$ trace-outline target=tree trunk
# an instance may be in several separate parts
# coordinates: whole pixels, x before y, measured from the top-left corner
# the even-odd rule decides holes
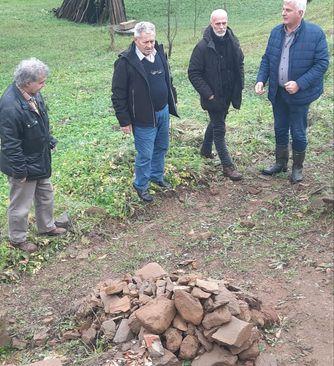
[[[63,0],[62,6],[54,10],[55,14],[58,18],[62,18],[81,23],[98,24],[109,22],[112,24],[118,24],[121,22],[126,21],[126,17],[124,0]]]

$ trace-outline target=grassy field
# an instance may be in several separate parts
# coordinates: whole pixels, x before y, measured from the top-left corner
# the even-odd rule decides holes
[[[0,74],[0,92],[2,93],[11,81],[14,67],[21,59],[35,56],[50,65],[51,75],[43,92],[49,106],[53,133],[59,140],[58,150],[53,157],[53,179],[56,195],[56,213],[69,212],[84,229],[95,223],[80,218],[85,209],[91,206],[104,207],[112,217],[123,217],[132,213],[140,204],[131,187],[134,153],[132,138],[123,136],[118,129],[118,125],[110,106],[110,84],[114,62],[118,53],[130,43],[129,37],[116,36],[116,50],[110,51],[108,27],[76,24],[54,18],[51,9],[60,5],[61,0],[1,0],[0,17],[1,51]],[[280,21],[280,3],[273,0],[208,1],[201,5],[195,37],[193,33],[193,2],[189,0],[174,1],[174,9],[177,16],[178,30],[170,63],[178,92],[180,120],[172,119],[172,142],[166,165],[168,179],[176,186],[183,184],[194,184],[204,173],[204,163],[198,155],[198,146],[208,118],[200,108],[198,98],[187,78],[187,65],[193,47],[200,37],[202,28],[207,25],[210,12],[225,3],[230,14],[230,25],[239,37],[246,56],[246,85],[243,105],[241,111],[231,111],[228,118],[230,148],[241,171],[245,172],[250,165],[261,168],[261,159],[272,153],[274,142],[271,108],[267,99],[254,96],[253,89],[258,66],[270,29]],[[326,144],[333,133],[331,122],[332,112],[333,73],[331,69],[326,76],[326,90],[322,99],[313,104],[311,113],[310,150],[314,150]],[[151,20],[157,25],[158,40],[166,44],[166,21],[164,6],[165,2],[154,0],[127,0],[126,4],[128,18]],[[5,175],[0,175],[0,272],[21,260],[21,253],[8,250],[6,244],[7,233],[5,212],[9,200]],[[333,41],[333,12],[331,0],[314,1],[309,6],[306,18],[321,25],[326,32],[330,46]],[[310,161],[322,163],[332,152],[328,149],[319,154],[309,156]],[[32,233],[32,240],[38,240]]]

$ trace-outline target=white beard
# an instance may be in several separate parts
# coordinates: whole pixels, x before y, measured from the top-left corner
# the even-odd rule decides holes
[[[217,33],[213,28],[213,32],[214,32],[216,36],[220,37],[224,37],[226,33],[226,28],[224,32],[225,33]]]

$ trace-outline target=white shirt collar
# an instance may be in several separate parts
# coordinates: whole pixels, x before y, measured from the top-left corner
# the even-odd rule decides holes
[[[141,61],[145,58],[149,61],[153,63],[154,63],[155,60],[155,56],[157,52],[156,49],[153,49],[152,53],[150,55],[146,56],[139,50],[137,46],[136,47],[136,53],[138,57],[140,60]]]

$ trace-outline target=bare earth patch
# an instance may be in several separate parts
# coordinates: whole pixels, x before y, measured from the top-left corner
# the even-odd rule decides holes
[[[219,177],[208,186],[193,192],[183,188],[176,192],[162,193],[156,204],[145,206],[136,212],[136,216],[124,223],[116,223],[106,218],[102,219],[95,231],[88,234],[78,242],[72,243],[65,251],[34,275],[27,276],[16,285],[3,285],[0,289],[1,301],[11,320],[10,331],[18,337],[29,340],[35,332],[43,327],[43,319],[51,316],[50,335],[56,335],[61,330],[66,329],[71,307],[74,301],[86,295],[100,280],[131,272],[150,261],[156,261],[169,271],[179,268],[191,271],[197,271],[216,278],[225,278],[242,287],[251,291],[265,302],[274,305],[281,317],[281,326],[268,331],[268,350],[276,356],[281,366],[329,366],[333,360],[333,269],[332,265],[333,243],[332,209],[321,201],[323,189],[313,181],[292,187],[283,176],[269,180],[261,178],[254,172],[249,172],[247,180],[240,183],[233,183]],[[96,350],[91,356],[79,354],[74,346],[70,350],[61,343],[53,347],[32,348],[14,353],[7,361],[37,360],[51,352],[61,355],[65,353],[69,364],[99,365],[107,357]]]

